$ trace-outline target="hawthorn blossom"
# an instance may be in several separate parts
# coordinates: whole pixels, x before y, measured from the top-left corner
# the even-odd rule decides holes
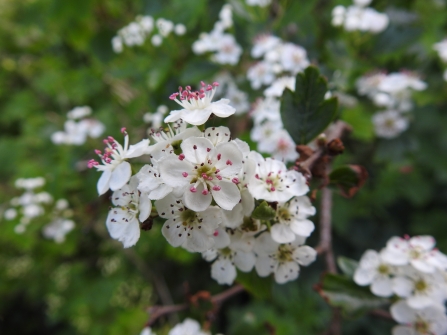
[[[257,63],[248,69],[247,73],[247,77],[250,82],[252,89],[259,89],[263,85],[268,85],[272,83],[275,79],[275,74],[274,76],[273,68],[271,64],[263,61]]]
[[[207,85],[203,82],[201,82],[202,88],[198,91],[191,91],[191,86],[186,86],[186,88],[179,87],[179,92],[171,94],[170,99],[174,101],[185,109],[171,111],[170,115],[165,118],[164,122],[174,122],[182,118],[187,123],[194,125],[201,125],[205,123],[212,114],[214,114],[219,117],[225,118],[235,113],[235,109],[229,105],[229,99],[222,99],[216,102],[212,102],[212,99],[219,84],[215,82],[211,85]]]
[[[305,194],[309,191],[309,187],[307,186],[305,177],[300,173],[294,170],[288,170],[283,162],[269,158],[264,159],[259,153],[253,152],[248,156],[256,161],[256,169],[254,174],[249,180],[248,185],[248,189],[255,199],[262,199],[268,201],[286,202],[294,196],[301,196]]]
[[[402,115],[398,111],[392,110],[381,112],[376,113],[372,118],[373,123],[375,132],[378,137],[389,139],[396,137],[408,128],[409,124],[408,118]]]
[[[95,151],[101,159],[102,163],[101,165],[93,159],[89,161],[88,165],[89,169],[94,167],[99,171],[103,172],[99,180],[98,181],[97,188],[99,195],[103,194],[110,188],[113,192],[123,187],[129,180],[131,176],[131,167],[127,160],[128,159],[138,157],[144,154],[148,146],[149,142],[148,138],[134,145],[129,145],[129,136],[123,127],[122,132],[125,136],[125,140],[124,147],[111,136],[103,140],[107,147],[106,147],[103,154],[100,150],[95,150]]]
[[[151,164],[144,165],[136,175],[139,181],[138,190],[146,194],[149,199],[153,200],[157,200],[165,197],[165,196],[173,191],[173,187],[166,185],[160,175],[157,161],[153,160]]]
[[[359,265],[355,271],[353,278],[356,284],[363,286],[370,285],[371,292],[376,295],[382,297],[390,297],[393,293],[393,284],[391,276],[396,273],[395,267],[383,261],[380,254],[373,250],[367,250],[362,256],[360,260]]]
[[[416,237],[408,238],[392,237],[387,243],[386,247],[382,254],[383,259],[390,264],[395,265],[410,265],[419,271],[426,273],[434,273],[436,269],[444,270],[447,265],[447,257],[438,251],[433,249],[435,245],[435,239],[430,236],[414,236]]]
[[[293,242],[297,236],[308,237],[312,233],[315,228],[314,223],[306,218],[309,216],[315,215],[316,211],[315,207],[312,206],[309,198],[305,196],[291,198],[290,202],[278,204],[275,218],[277,222],[271,228],[271,236],[274,241],[280,243],[286,243]]]
[[[393,327],[392,334],[395,335],[443,335],[447,333],[447,317],[443,307],[435,306],[431,306],[416,310],[412,309],[404,299],[395,303],[391,307],[391,314],[394,319],[402,325]]]
[[[212,56],[212,60],[220,64],[225,64],[236,65],[239,61],[239,59],[242,53],[242,48],[237,43],[233,35],[227,34],[223,34],[216,51],[218,51]]]
[[[231,142],[221,143],[215,147],[211,141],[203,137],[190,137],[182,142],[181,147],[183,153],[178,156],[169,156],[159,161],[159,170],[164,181],[168,185],[184,192],[182,197],[183,201],[187,207],[195,211],[203,211],[208,208],[213,199],[222,209],[229,210],[233,209],[237,205],[241,199],[240,191],[237,185],[239,181],[237,177],[242,167],[242,154],[239,150],[237,145]]]
[[[447,62],[447,39],[445,39],[433,45],[433,49],[437,51],[439,56],[443,62]]]
[[[49,239],[53,239],[57,243],[61,243],[65,241],[65,237],[70,231],[74,229],[75,223],[71,220],[61,218],[57,218],[49,224],[43,228],[43,236]]]
[[[299,276],[300,266],[306,266],[313,262],[316,258],[316,251],[311,247],[304,245],[305,239],[304,237],[297,237],[293,242],[285,244],[280,244],[274,241],[270,233],[268,232],[263,232],[256,240],[254,250],[258,257],[257,258],[255,266],[258,276],[265,277],[274,272],[275,281],[280,284],[281,284],[294,280]]]
[[[251,51],[251,55],[253,58],[257,58],[262,57],[265,53],[279,45],[281,41],[278,37],[271,35],[266,34],[262,34],[260,35],[259,35],[255,38],[253,47]]]
[[[111,237],[123,243],[124,248],[130,247],[136,244],[140,236],[140,222],[147,220],[151,212],[152,204],[148,197],[143,192],[141,195],[137,188],[138,184],[138,178],[134,175],[130,180],[130,182],[114,192],[111,198],[112,204],[117,207],[112,207],[109,212],[106,222],[107,228]]]
[[[293,92],[295,91],[295,86],[296,78],[294,77],[289,76],[285,76],[279,78],[274,81],[270,87],[269,87],[264,91],[264,95],[267,97],[281,97],[285,89],[287,88]]]
[[[266,7],[267,6],[271,4],[271,0],[246,0],[247,5],[252,6]]]
[[[266,120],[274,121],[282,126],[282,123],[280,113],[280,103],[278,99],[271,97],[265,98],[258,98],[253,105],[250,114],[254,121],[255,125],[259,125]]]
[[[182,323],[178,324],[173,328],[169,331],[168,335],[211,335],[207,332],[202,331],[199,323],[193,319],[187,318]]]
[[[303,70],[310,65],[310,63],[307,57],[307,53],[305,49],[300,46],[296,45],[292,43],[284,43],[281,48],[280,57],[281,65],[285,71],[290,71],[294,75]]]
[[[186,207],[182,199],[175,197],[172,193],[161,199],[154,202],[160,217],[167,219],[162,228],[162,234],[173,247],[182,246],[188,250],[195,252],[203,252],[213,247],[215,242],[213,236],[222,220],[221,217],[221,210],[216,206],[209,206],[203,211],[196,212],[190,208]]]

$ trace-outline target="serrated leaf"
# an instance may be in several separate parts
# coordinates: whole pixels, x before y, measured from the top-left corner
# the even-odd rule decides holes
[[[266,201],[264,201],[257,207],[256,207],[252,213],[252,218],[260,220],[270,220],[274,218],[276,214],[276,211],[271,207],[269,205]]]
[[[317,289],[318,293],[332,306],[341,308],[343,314],[347,317],[358,317],[367,312],[384,306],[390,303],[389,299],[378,297],[371,293],[368,287],[361,287],[354,283],[351,279],[346,276],[328,273],[324,277]]]
[[[337,110],[337,98],[324,99],[327,89],[327,80],[320,74],[318,69],[313,66],[309,66],[303,73],[299,73],[296,78],[295,93],[288,89],[285,90],[281,99],[281,105],[280,110],[284,126],[294,140],[296,144],[306,144],[322,133],[335,118]]]
[[[352,259],[345,257],[341,256],[337,258],[337,263],[340,268],[343,272],[344,274],[352,278],[356,269],[358,266],[358,262]]]
[[[363,186],[368,176],[366,169],[362,166],[356,165],[347,165],[338,168],[332,171],[329,176],[330,183],[337,186],[340,190],[342,195],[349,198],[355,195],[359,189]]]

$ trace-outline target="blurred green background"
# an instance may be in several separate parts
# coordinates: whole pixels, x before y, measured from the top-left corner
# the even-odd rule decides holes
[[[262,94],[252,90],[244,78],[247,68],[253,61],[249,55],[252,40],[259,33],[268,32],[305,47],[311,60],[328,78],[332,89],[355,95],[355,79],[369,71],[380,69],[391,72],[406,69],[417,71],[428,84],[428,89],[414,95],[415,103],[410,130],[394,140],[374,139],[371,116],[377,109],[363,96],[354,108],[340,107],[340,117],[352,125],[355,131],[345,140],[347,151],[335,162],[361,164],[367,168],[370,178],[362,190],[351,200],[336,195],[333,211],[335,254],[358,259],[366,248],[380,249],[392,235],[432,234],[442,252],[447,252],[447,86],[442,78],[443,66],[431,46],[447,36],[447,10],[442,1],[430,0],[373,1],[373,6],[380,11],[395,12],[395,17],[386,31],[377,35],[344,32],[331,26],[331,9],[338,4],[349,5],[351,1],[307,0],[277,0],[272,8],[247,7],[240,1],[229,1],[235,5],[233,32],[244,53],[238,66],[222,66],[192,52],[191,45],[203,31],[210,31],[224,2],[215,0],[131,0],[0,0],[0,198],[1,210],[6,209],[11,198],[20,194],[13,184],[17,178],[43,176],[48,181],[44,188],[56,198],[67,198],[73,210],[76,227],[62,244],[43,239],[40,230],[46,218],[34,221],[23,234],[15,234],[15,221],[0,220],[0,334],[117,334],[139,334],[148,318],[145,310],[149,305],[184,301],[185,294],[205,289],[217,294],[224,289],[210,278],[210,266],[199,255],[172,248],[160,234],[160,221],[149,232],[144,232],[136,246],[126,250],[109,236],[104,224],[109,204],[107,196],[97,197],[96,186],[99,174],[84,167],[103,142],[91,139],[83,146],[53,145],[50,135],[63,127],[66,112],[76,106],[91,105],[94,116],[107,126],[106,134],[120,139],[119,128],[126,126],[133,144],[147,135],[143,115],[161,104],[176,107],[167,97],[180,85],[196,84],[201,80],[209,81],[223,69],[241,79],[240,88],[248,92],[251,101]],[[253,294],[245,293],[231,299],[223,305],[212,327],[213,331],[228,334],[269,334],[267,323],[276,328],[276,334],[323,334],[332,311],[312,288],[324,270],[323,260],[319,260],[303,271],[297,281],[282,286],[246,274],[241,279]],[[187,26],[187,35],[167,38],[159,48],[147,41],[142,47],[126,48],[122,54],[114,54],[110,41],[118,30],[135,19],[138,14],[162,17]],[[387,334],[394,323],[370,316],[343,321],[343,334]],[[199,314],[183,313],[161,321],[155,325],[160,335],[176,317],[204,317]],[[239,116],[228,120],[230,128],[249,117]],[[312,247],[318,243],[318,228],[308,242]],[[239,136],[248,140],[248,127]]]

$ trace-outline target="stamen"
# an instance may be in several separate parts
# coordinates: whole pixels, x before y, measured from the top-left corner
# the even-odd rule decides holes
[[[197,189],[193,186],[191,186],[190,189],[191,192],[193,193],[197,192]]]
[[[183,161],[185,159],[185,155],[182,153],[178,156],[179,160]]]
[[[182,175],[182,176],[186,178],[188,175],[188,173],[187,172],[183,172]]]
[[[221,189],[221,187],[217,185],[214,185],[212,189],[215,191],[220,191]]]

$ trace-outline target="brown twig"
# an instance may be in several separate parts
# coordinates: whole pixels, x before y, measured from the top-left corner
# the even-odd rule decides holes
[[[149,319],[146,324],[146,326],[152,326],[160,317],[174,313],[186,310],[190,307],[190,303],[183,303],[183,304],[160,306],[157,305],[147,308],[147,311],[150,315]],[[210,298],[212,304],[217,307],[226,300],[231,297],[243,291],[244,291],[244,287],[239,284],[236,285],[221,293],[215,295]]]

